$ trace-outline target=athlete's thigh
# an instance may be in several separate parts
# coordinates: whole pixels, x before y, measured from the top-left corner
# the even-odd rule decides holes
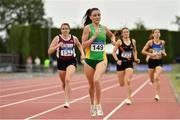
[[[125,71],[117,71],[117,75],[119,83],[122,84],[124,83],[124,79]]]
[[[94,78],[95,80],[99,80],[100,78],[106,70],[107,66],[107,61],[104,60],[104,61],[99,62],[96,66],[95,75],[94,73]]]
[[[155,73],[159,75],[162,71],[163,70],[161,66],[157,66],[155,69]]]
[[[76,69],[77,68],[73,65],[69,65],[66,69],[66,79],[70,80],[74,73],[75,73]]]
[[[87,64],[85,64],[84,67],[84,71],[87,78],[89,84],[93,85],[93,81],[94,75],[95,70]]]
[[[125,71],[125,78],[129,78],[129,80],[132,78],[133,74],[133,68],[126,68]]]
[[[61,81],[64,83],[66,74],[66,71],[58,70],[58,73]]]
[[[150,81],[154,80],[154,75],[155,69],[150,69],[148,70],[149,76],[149,78],[152,80]]]

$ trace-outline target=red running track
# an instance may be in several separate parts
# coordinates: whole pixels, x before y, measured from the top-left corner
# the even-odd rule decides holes
[[[117,75],[113,73],[114,74],[105,74],[102,79],[102,105],[104,112],[104,116],[100,117],[90,117],[89,112],[90,102],[88,94],[88,84],[84,74],[76,74],[71,82],[72,90],[71,97],[71,101],[70,108],[68,109],[63,108],[64,99],[63,101],[64,94],[61,87],[61,83],[57,76],[53,77],[39,78],[33,78],[26,80],[10,80],[3,81],[5,80],[0,80],[1,84],[0,91],[0,119],[58,119],[102,119],[106,120],[113,119],[120,119],[124,120],[131,119],[167,119],[180,119],[180,107],[176,101],[175,96],[169,83],[168,77],[164,75],[161,76],[161,90],[160,95],[161,101],[157,102],[153,99],[155,91],[154,90],[154,85],[149,85],[146,74],[138,74],[134,75],[131,86],[133,91],[133,104],[128,107],[125,103],[127,88],[127,86],[123,87],[119,87],[117,80]]]

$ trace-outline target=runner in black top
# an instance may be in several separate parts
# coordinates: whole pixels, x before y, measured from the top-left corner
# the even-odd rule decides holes
[[[134,61],[138,63],[141,61],[137,58],[136,41],[134,39],[130,39],[130,34],[128,28],[124,28],[120,31],[117,31],[115,34],[117,41],[113,50],[113,52],[112,54],[117,63],[117,70],[119,82],[122,87],[124,86],[125,82],[127,82],[128,88],[128,94],[126,103],[129,105],[132,103],[131,98],[131,88],[130,83],[133,73],[133,61]],[[116,51],[119,50],[119,54],[117,56]]]
[[[118,49],[119,51],[119,52],[117,56],[119,59],[120,60],[122,61],[121,65],[117,64],[117,71],[123,71],[127,68],[133,68],[133,49],[134,47],[133,46],[132,39],[130,39],[130,43],[131,44],[127,45],[123,42],[125,41],[120,39],[121,43],[121,47],[120,45]]]

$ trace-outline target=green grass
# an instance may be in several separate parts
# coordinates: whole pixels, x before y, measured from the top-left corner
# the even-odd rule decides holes
[[[170,82],[172,83],[172,87],[173,87],[176,93],[176,96],[180,104],[180,64],[174,64],[172,65],[173,67],[173,71],[169,72],[168,73],[168,74],[170,78]]]

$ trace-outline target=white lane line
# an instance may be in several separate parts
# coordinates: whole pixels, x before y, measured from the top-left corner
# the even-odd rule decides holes
[[[64,106],[64,104],[62,104],[58,106],[48,110],[40,113],[27,118],[24,119],[27,120],[28,120],[36,117],[47,113],[55,110],[60,108]],[[71,103],[73,103],[84,99],[90,96],[88,95],[84,95],[86,96],[81,97],[70,102]],[[116,84],[115,85],[108,87],[102,90],[102,92],[103,92],[114,87],[116,87],[120,85]]]
[[[34,100],[36,100],[47,97],[59,94],[64,93],[64,91],[59,91],[61,92],[53,92],[53,93],[41,96],[28,99],[23,100],[16,102],[11,103],[3,105],[0,106],[0,108],[8,107],[14,105],[26,102]],[[88,87],[88,85],[84,85],[84,86],[74,88],[71,90],[78,90],[79,89]],[[114,80],[109,80],[102,83],[112,82]],[[107,79],[109,79],[113,78],[111,77],[109,78]],[[104,80],[106,80],[105,78]]]
[[[54,86],[42,88],[32,90],[28,90],[26,91],[13,93],[9,94],[1,95],[0,98],[8,97],[22,94],[33,92],[42,91],[40,90],[45,90],[53,88],[58,88],[59,87],[60,89],[60,85],[55,85],[57,86]]]
[[[12,87],[18,85],[27,85],[31,83],[34,84],[38,84],[44,82],[52,81],[52,79],[58,79],[55,77],[51,77],[53,78],[44,78],[46,79],[42,78],[35,78],[27,79],[16,81],[11,80],[11,82],[6,81],[8,82],[6,83],[4,83],[0,81],[1,85],[4,87]]]
[[[24,119],[25,120],[29,120],[36,117],[40,116],[49,112],[51,112],[64,106],[64,104],[62,104],[58,106],[53,108],[40,113],[34,115]],[[75,99],[69,103],[73,103],[84,99],[90,96],[88,95],[84,95],[86,96],[83,96],[79,98]],[[115,84],[111,86],[107,87],[103,89],[102,88],[102,92],[106,91],[112,88],[119,86],[118,82],[117,84]],[[142,76],[143,75],[139,75],[135,77],[134,76],[133,80],[137,78]]]
[[[25,86],[17,87],[8,88],[2,89],[0,91],[1,92],[12,90],[20,89],[24,88],[28,88],[41,86],[54,85],[58,83],[48,84],[50,83],[45,83],[43,84],[38,84]]]
[[[108,120],[110,116],[111,116],[120,108],[126,103],[126,99],[122,102],[108,114],[108,115],[103,118],[103,120]],[[137,90],[136,88],[136,92],[135,90],[131,95],[131,97],[132,97],[144,87],[149,81],[150,80],[146,80]]]
[[[59,78],[57,77],[51,77],[49,78],[39,78],[38,80],[38,78],[27,80],[21,80],[17,82],[19,83],[14,83],[10,84],[6,83],[8,84],[2,84],[4,83],[0,82],[1,88],[0,90],[11,88],[18,85],[21,86],[32,84],[34,85],[37,84],[35,85],[43,83],[48,83],[54,81],[52,82],[56,83],[58,82],[53,79],[55,79],[59,80]],[[79,82],[77,81],[83,78],[78,76],[77,75],[77,80],[76,81],[74,80],[71,81],[72,83],[77,82]],[[29,81],[34,80],[31,82]]]
[[[51,85],[58,84],[58,82],[54,82],[53,84],[49,84],[50,81],[46,81],[44,82],[42,81],[36,84],[33,83],[33,85],[28,85],[27,83],[27,86],[23,86],[25,85],[18,87],[5,88],[3,89],[4,88],[0,89],[0,92],[5,91],[13,90],[18,89],[24,88],[35,87],[40,86]],[[76,83],[83,82],[85,81],[78,81],[82,79],[83,78],[78,78],[77,81],[73,81],[72,83]],[[31,84],[30,82],[29,84]],[[42,83],[43,83],[43,84],[42,85]]]
[[[17,92],[9,94],[1,95],[0,98],[2,98],[12,96],[26,93],[38,91],[44,90],[48,89],[55,88],[59,87],[60,89],[60,85],[58,85],[52,86],[55,84],[53,84],[49,87],[42,88],[31,90],[29,90],[21,92]],[[74,85],[82,83],[86,83],[88,81],[82,81],[80,82],[76,82],[73,84],[72,82],[72,85]]]
[[[56,95],[63,93],[65,92],[63,91],[59,91],[61,92],[53,92],[53,93],[41,96],[28,99],[23,100],[16,102],[11,103],[3,105],[0,106],[0,108],[8,107],[14,105],[26,102],[39,99],[51,96]],[[75,90],[87,87],[87,85],[86,85],[72,89],[73,90]]]

